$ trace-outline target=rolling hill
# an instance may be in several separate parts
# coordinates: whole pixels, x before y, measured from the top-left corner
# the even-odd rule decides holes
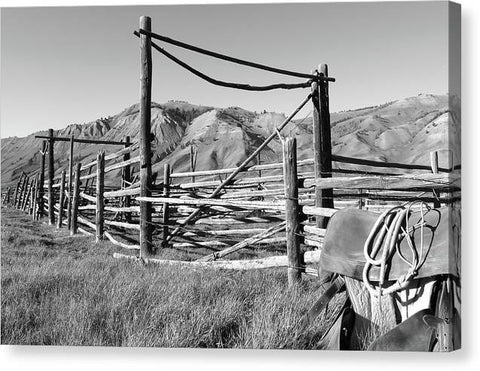
[[[460,163],[460,100],[444,95],[421,94],[417,96],[398,100],[371,107],[332,113],[331,118],[333,153],[341,155],[390,162],[429,164],[429,152],[433,150],[454,150],[454,164]],[[222,108],[203,106],[177,101],[170,101],[163,104],[152,103],[153,169],[161,174],[164,162],[169,162],[176,172],[189,169],[190,145],[197,148],[197,169],[201,170],[234,167],[243,161],[286,117],[282,114],[270,112],[256,113],[237,107]],[[120,141],[129,135],[133,143],[138,140],[139,111],[138,103],[115,115],[82,125],[75,124],[54,132],[58,136],[70,136]],[[44,130],[22,138],[13,137],[1,139],[1,167],[2,187],[13,185],[23,171],[29,173],[39,168],[41,140],[33,138],[38,134],[47,134]],[[298,137],[299,159],[312,157],[312,119],[293,121],[284,132]],[[98,151],[103,149],[108,153],[116,151],[119,147],[81,144],[75,144],[75,160],[85,163],[94,159]],[[281,142],[276,138],[262,154],[262,163],[281,161]],[[68,165],[68,142],[55,144],[56,171]],[[445,162],[446,156],[440,155],[440,166],[448,166]],[[120,173],[109,173],[111,182]]]

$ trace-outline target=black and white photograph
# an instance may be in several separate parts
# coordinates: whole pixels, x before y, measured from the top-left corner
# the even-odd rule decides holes
[[[462,206],[461,4],[449,1],[332,2],[287,3],[27,6],[1,7],[1,345],[31,346],[209,349],[338,351],[393,352],[453,352],[462,348]]]

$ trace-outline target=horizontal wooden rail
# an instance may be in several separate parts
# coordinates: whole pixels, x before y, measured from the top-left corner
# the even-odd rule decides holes
[[[130,146],[111,154],[105,156],[105,160],[106,162],[121,157],[126,154],[134,151],[139,148],[139,143],[137,142]],[[93,166],[96,166],[97,162],[96,159],[91,162],[84,165],[81,168],[82,171],[86,170]]]
[[[236,170],[236,168],[223,168],[225,169],[208,170],[189,172],[172,173],[171,178],[195,177],[220,175],[229,174]],[[257,171],[270,170],[283,169],[283,163],[271,163],[273,164],[253,165],[244,169],[241,173],[248,172],[253,172]],[[313,159],[306,159],[297,162],[297,166],[302,166],[313,165],[314,161]]]
[[[139,195],[140,193],[140,188],[139,187],[135,188],[128,188],[115,191],[104,192],[104,197],[106,198],[113,198],[117,197],[128,196]]]
[[[285,230],[287,222],[283,222],[263,231],[262,232],[244,240],[221,251],[208,255],[197,260],[203,262],[215,260],[223,257],[233,253],[251,245],[255,244],[281,231]],[[285,242],[286,240],[284,236]]]
[[[326,229],[316,227],[316,226],[305,225],[304,227],[303,225],[304,232],[312,234],[323,237],[325,236]]]
[[[303,206],[302,209],[303,213],[310,216],[319,216],[330,217],[334,215],[338,210],[336,209],[326,208],[311,206]]]
[[[230,246],[229,244],[221,241],[205,241],[201,242],[191,242],[173,243],[171,248],[191,248],[212,247],[226,247]],[[249,245],[255,246],[264,245],[269,245],[274,244],[276,245],[281,244],[285,244],[287,238],[283,237],[275,237],[273,238],[267,238],[250,243]]]
[[[304,182],[305,187],[315,186],[322,189],[335,188],[346,189],[350,188],[357,189],[397,189],[426,188],[441,189],[460,188],[460,175],[455,173],[431,174],[413,174],[393,176],[370,176],[348,177],[322,178],[312,180],[308,179]]]
[[[123,145],[127,144],[125,142],[100,140],[99,140],[75,138],[72,140],[76,143],[96,144],[109,145]],[[72,138],[68,137],[61,137],[53,136],[53,140],[56,141],[61,141],[70,142]],[[50,136],[40,135],[35,135],[35,138],[40,139],[48,139],[52,138]]]
[[[259,223],[266,223],[275,222],[283,220],[283,218],[271,217],[267,218],[257,217],[247,217],[237,218],[223,217],[221,218],[208,217],[204,218],[196,219],[195,224],[210,225],[235,225]],[[185,219],[177,219],[177,223],[184,224]]]
[[[320,242],[311,238],[307,237],[305,237],[303,241],[304,244],[312,247],[319,248],[321,249],[323,246],[323,242]]]
[[[82,198],[89,201],[90,202],[96,203],[96,197],[85,194],[84,192],[80,192],[79,195]]]
[[[253,189],[245,191],[235,191],[227,192],[219,197],[221,199],[230,199],[243,198],[258,197],[262,197],[269,198],[277,196],[277,198],[283,198],[285,192],[283,188],[271,188],[269,187],[265,190],[253,190]],[[310,194],[314,198],[314,192],[310,189],[305,189],[301,188],[303,189],[299,189],[300,197],[306,197]]]
[[[206,49],[205,49],[158,34],[150,32],[147,30],[139,29],[138,33],[146,35],[150,37],[178,47],[182,48],[215,58],[233,63],[242,65],[253,68],[267,71],[279,74],[296,77],[318,80],[330,81],[334,82],[336,78],[330,77],[319,76],[315,74],[307,74],[278,68],[262,64],[233,57]]]
[[[233,180],[230,185],[250,185],[262,183],[281,182],[283,181],[283,175],[273,175],[271,176],[258,177],[246,178],[240,178]],[[185,183],[177,185],[179,188],[184,189],[206,187],[215,187],[220,185],[223,181],[212,180],[214,181],[207,181],[191,183]],[[302,173],[298,174],[298,179],[300,180],[302,179],[313,178],[313,172],[309,172],[307,173]]]
[[[129,245],[121,242],[115,239],[109,232],[105,231],[104,230],[104,235],[111,243],[115,245],[126,249],[139,250],[141,246],[137,245]]]
[[[87,219],[80,216],[80,215],[76,217],[78,221],[79,222],[89,227],[95,231],[96,230],[96,226],[95,223],[91,222]]]
[[[109,166],[105,168],[105,173],[121,168],[128,166],[135,163],[139,163],[140,161],[140,156],[136,156],[128,160],[117,163]]]
[[[183,236],[197,236],[201,235],[222,236],[248,235],[257,234],[262,232],[266,230],[262,228],[249,228],[247,229],[239,229],[217,230],[212,230],[196,232],[195,231],[183,233]]]
[[[109,206],[105,206],[104,209],[105,211],[116,212],[128,212],[139,213],[140,211],[140,207],[138,206],[122,207]],[[80,206],[79,205],[78,210],[96,210],[96,205],[92,205],[90,204],[88,205]],[[157,213],[161,211],[162,207],[160,206],[156,206],[158,207],[152,208],[152,212]]]
[[[427,170],[431,171],[431,166],[427,165],[420,165],[399,163],[389,162],[383,162],[364,159],[355,158],[336,155],[332,155],[332,161],[349,164],[354,164],[368,166],[372,167],[395,168],[400,169],[423,170]],[[456,165],[453,169],[439,168],[438,167],[438,171],[445,172],[450,172],[456,169],[460,169],[460,165]]]
[[[106,220],[104,220],[104,224],[109,225],[110,225],[127,229],[140,230],[140,225],[136,224],[121,222]]]
[[[150,263],[165,266],[174,266],[187,269],[192,268],[222,269],[227,270],[241,270],[264,269],[271,268],[288,267],[288,261],[287,256],[274,256],[266,258],[243,260],[221,260],[204,262],[196,261],[163,260],[157,259],[141,259],[145,263]],[[314,251],[308,251],[304,253],[303,260],[305,264],[316,264],[320,262],[321,250],[316,250]],[[118,253],[114,253],[113,257],[119,259],[125,259],[135,261],[139,261],[139,258]]]
[[[263,201],[227,201],[216,199],[196,199],[180,198],[158,197],[137,197],[136,200],[141,202],[162,203],[167,203],[171,205],[182,205],[205,206],[219,206],[240,208],[249,209],[266,209],[282,211],[285,210],[285,202]]]

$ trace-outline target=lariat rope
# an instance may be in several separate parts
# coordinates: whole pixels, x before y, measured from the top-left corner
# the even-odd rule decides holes
[[[412,201],[401,206],[397,206],[381,214],[375,223],[364,245],[364,256],[366,260],[363,271],[363,281],[370,294],[375,297],[390,294],[403,289],[407,286],[410,280],[417,275],[418,271],[425,261],[428,253],[428,250],[424,255],[424,239],[425,215],[432,209],[429,205],[422,201]],[[402,276],[391,286],[384,288],[386,268],[388,263],[396,251],[399,256],[409,267],[406,273]],[[374,266],[380,267],[379,282],[377,289],[373,286],[369,277],[370,268]],[[418,203],[420,204],[420,220],[412,226],[410,226],[409,218],[412,212],[412,207]],[[405,237],[408,246],[412,254],[412,260],[410,261],[403,255],[400,249],[400,240]],[[415,244],[412,240],[416,229],[420,229],[420,251],[417,251]]]

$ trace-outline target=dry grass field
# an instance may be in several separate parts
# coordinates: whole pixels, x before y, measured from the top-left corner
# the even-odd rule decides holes
[[[287,289],[286,270],[235,272],[198,270],[187,270],[171,267],[145,266],[111,258],[117,248],[107,242],[95,244],[92,237],[69,237],[65,230],[59,231],[45,224],[31,221],[29,216],[17,210],[2,208],[1,251],[1,344],[10,344],[129,346],[170,347],[262,348],[317,349],[318,341],[335,314],[335,303],[330,304],[327,316],[323,313],[313,325],[304,330],[299,327],[300,319],[322,292],[317,280],[308,278],[299,288]],[[168,258],[175,258],[170,250]]]

